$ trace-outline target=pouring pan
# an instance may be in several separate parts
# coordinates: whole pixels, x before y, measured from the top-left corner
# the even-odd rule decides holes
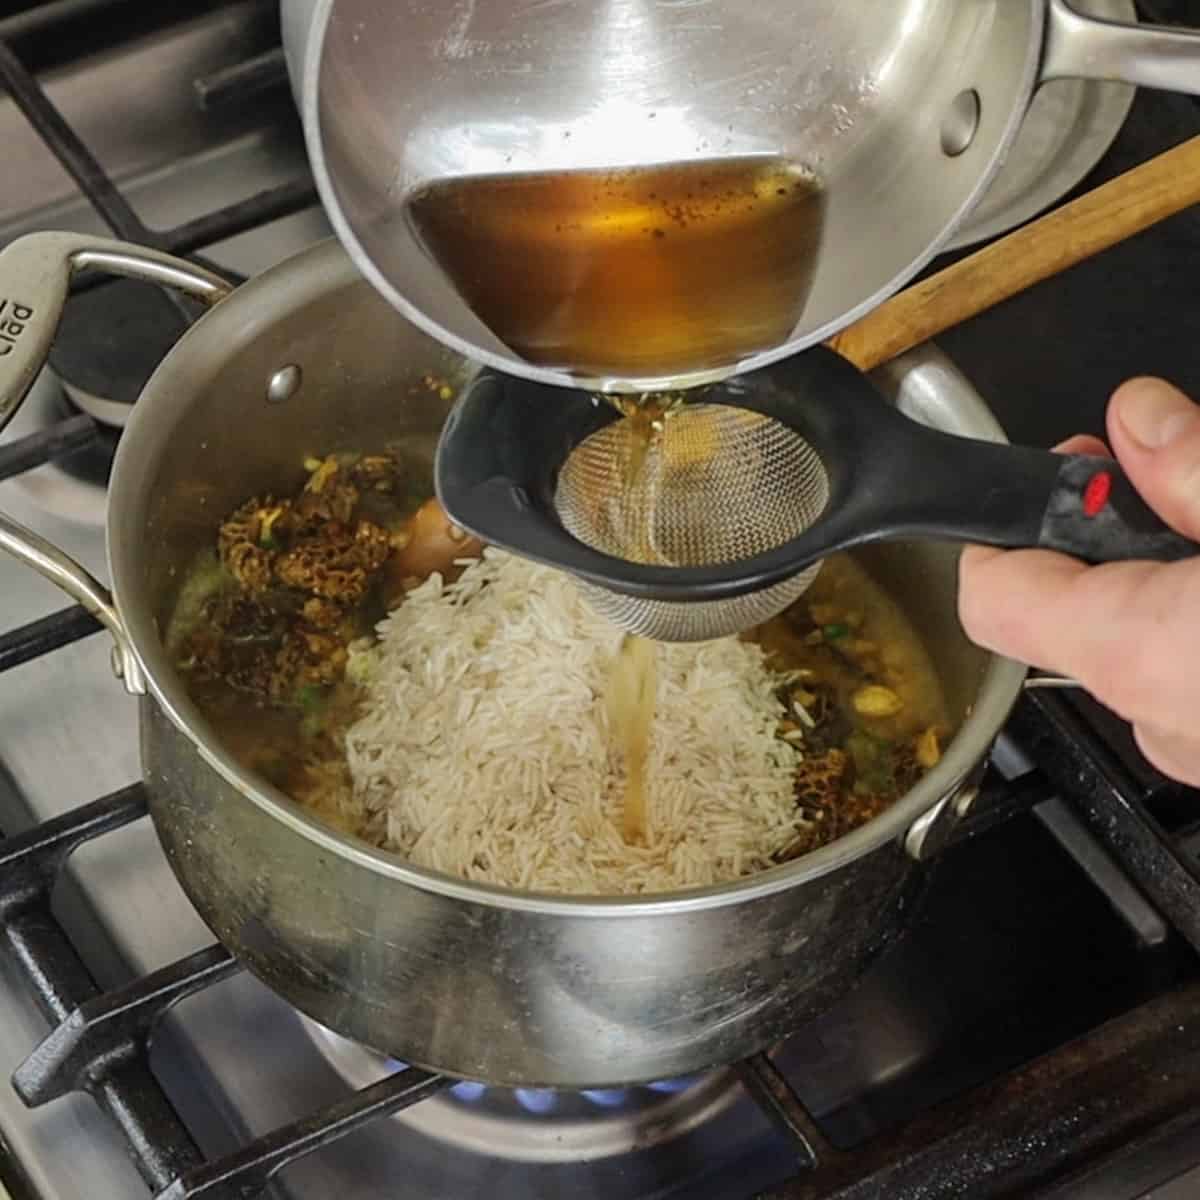
[[[905,0],[895,3],[848,3],[844,0],[704,0],[694,3],[492,0],[450,5],[432,0],[283,0],[285,46],[321,197],[341,240],[364,275],[409,320],[466,356],[515,375],[550,384],[639,391],[707,382],[766,365],[828,338],[899,289],[942,248],[977,205],[1005,160],[1037,87],[1049,80],[1072,77],[1111,80],[1181,92],[1200,93],[1200,34],[1085,18],[1063,0]],[[767,155],[811,169],[825,192],[824,220],[808,295],[793,323],[734,356],[700,345],[688,366],[631,373],[628,361],[593,362],[582,375],[567,361],[532,361],[501,341],[472,309],[405,219],[406,200],[417,189],[464,176],[614,169]]]

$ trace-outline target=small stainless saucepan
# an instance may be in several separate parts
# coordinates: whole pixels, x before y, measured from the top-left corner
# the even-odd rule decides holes
[[[944,245],[987,190],[1017,135],[1034,91],[1044,81],[1066,77],[1106,79],[1183,92],[1200,93],[1200,34],[1112,23],[1082,16],[1065,0],[586,0],[410,0],[283,0],[285,46],[321,197],[339,236],[364,275],[411,321],[473,359],[539,382],[642,390],[695,383],[760,367],[828,338],[900,288]],[[403,218],[413,189],[462,176],[630,167],[765,155],[805,164],[822,180],[827,196],[824,229],[808,300],[791,330],[736,361],[696,361],[688,368],[631,378],[624,360],[573,377],[572,362],[530,363],[496,338],[466,303]]]
[[[449,405],[420,382],[428,372],[464,384],[477,368],[400,318],[364,280],[336,241],[317,246],[236,289],[184,262],[138,248],[70,234],[40,234],[17,240],[0,254],[0,297],[8,302],[0,359],[0,426],[44,361],[73,270],[103,269],[180,288],[214,306],[180,340],[147,383],[120,442],[108,498],[107,537],[112,594],[52,546],[0,515],[0,547],[47,576],[100,617],[116,640],[116,663],[127,689],[140,697],[141,754],[152,818],[174,872],[218,939],[273,989],[324,1026],[408,1062],[497,1084],[589,1087],[678,1076],[760,1050],[843,994],[906,921],[928,857],[965,808],[973,781],[1019,690],[1023,670],[971,646],[956,621],[956,551],[945,544],[873,548],[862,559],[911,616],[931,653],[959,728],[940,764],[880,818],[801,860],[731,885],[649,898],[559,898],[481,886],[417,867],[333,831],[232,759],[194,705],[161,640],[187,567],[226,514],[252,494],[291,492],[303,481],[305,456],[405,440],[429,462]],[[1001,436],[985,405],[948,363],[926,349],[892,365],[880,379],[906,412],[937,427],[979,437]]]

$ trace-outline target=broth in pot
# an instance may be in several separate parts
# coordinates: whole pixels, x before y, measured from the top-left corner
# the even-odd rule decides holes
[[[304,484],[292,495],[251,497],[224,521],[188,575],[168,630],[168,645],[194,699],[234,757],[336,828],[383,849],[415,856],[428,830],[405,828],[401,803],[378,805],[378,790],[352,772],[346,742],[386,689],[363,669],[405,618],[405,601],[430,588],[465,619],[498,582],[457,593],[448,581],[487,569],[479,547],[448,521],[428,492],[428,476],[393,447],[306,460]],[[869,821],[899,799],[938,759],[953,729],[933,663],[906,616],[852,556],[832,556],[805,597],[776,619],[737,640],[738,689],[752,692],[757,718],[777,745],[772,762],[790,764],[786,822],[772,815],[771,841],[722,863],[712,879],[735,878],[808,853]],[[594,720],[606,723],[605,805],[586,816],[594,845],[579,847],[581,862],[602,843],[620,863],[579,890],[638,893],[660,891],[673,876],[664,866],[688,831],[671,827],[656,774],[673,766],[672,738],[689,706],[709,706],[718,729],[740,699],[707,696],[687,664],[706,655],[705,646],[663,646],[623,638],[597,617],[584,632],[599,641]],[[533,874],[518,877],[483,853],[441,869],[530,890],[555,890]],[[530,807],[576,804],[552,792],[539,785],[529,795]],[[546,587],[505,601],[510,609],[551,602]],[[575,586],[548,568],[537,568],[568,590]],[[458,731],[430,729],[429,736],[458,736]],[[714,820],[737,823],[736,808]],[[703,797],[705,779],[688,784]]]

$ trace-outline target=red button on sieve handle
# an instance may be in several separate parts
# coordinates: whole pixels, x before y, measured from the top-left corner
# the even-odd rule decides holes
[[[1083,497],[1083,510],[1085,515],[1090,518],[1096,517],[1107,504],[1111,494],[1112,484],[1112,477],[1110,472],[1102,471],[1093,476],[1086,486]]]

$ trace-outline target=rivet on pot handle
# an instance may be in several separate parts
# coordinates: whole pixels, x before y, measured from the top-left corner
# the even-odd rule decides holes
[[[1045,50],[1041,70],[1041,82],[1062,78],[1081,78],[1121,82],[1149,88],[1200,96],[1200,30],[1183,30],[1112,22],[1081,15],[1064,0],[1048,0]]]
[[[93,269],[174,288],[211,306],[231,293],[231,285],[211,272],[155,250],[75,233],[48,232],[22,236],[0,251],[0,432],[11,420],[47,359],[68,294],[71,277],[79,271]],[[36,570],[92,613],[110,632],[115,642],[114,667],[130,693],[143,694],[146,686],[139,664],[107,589],[81,566],[41,537],[0,513],[0,548]]]

